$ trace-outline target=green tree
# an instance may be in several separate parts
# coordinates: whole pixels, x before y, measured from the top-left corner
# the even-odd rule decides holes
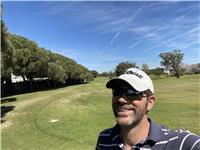
[[[79,64],[78,63],[74,71],[75,73],[74,74],[74,78],[80,80],[82,82],[84,82],[84,80],[91,80],[92,78],[92,74],[88,69],[83,66]]]
[[[65,75],[65,70],[59,65],[53,62],[50,62],[48,65],[48,77],[55,82],[54,83],[55,86],[55,83],[59,82],[61,83],[65,82],[66,74]]]
[[[179,50],[172,50],[174,51],[166,52],[162,53],[159,55],[161,58],[162,59],[160,63],[161,63],[161,65],[165,67],[167,69],[173,69],[175,73],[175,75],[178,79],[180,77],[181,71],[181,66],[180,66],[183,59],[184,54],[180,52],[182,51]]]
[[[48,56],[47,52],[44,51],[46,50],[39,48],[35,54],[36,60],[38,61],[35,61],[33,66],[34,66],[35,73],[34,77],[43,78],[48,77],[48,62],[49,64]]]
[[[127,62],[122,62],[117,65],[115,71],[115,75],[118,76],[122,74],[126,71],[126,69],[133,67],[137,67],[135,62],[132,63],[132,62],[125,61]]]
[[[14,65],[13,72],[15,75],[22,76],[22,77],[25,82],[25,79],[30,72],[28,68],[30,68],[29,66],[31,62],[30,61],[31,54],[31,50],[27,49],[14,49],[13,54],[13,63]],[[32,66],[31,68],[33,68]]]
[[[85,67],[77,63],[73,60],[67,57],[52,52],[43,48],[38,47],[37,43],[28,39],[24,37],[8,33],[6,28],[2,21],[2,46],[2,51],[1,55],[3,62],[2,60],[1,66],[3,74],[3,77],[7,75],[10,77],[12,71],[16,75],[22,76],[25,81],[26,77],[30,82],[30,86],[32,90],[32,82],[34,78],[44,78],[49,77],[55,83],[64,83],[67,79],[84,81],[93,79],[92,73]],[[10,65],[12,70],[9,72],[9,66]]]
[[[142,64],[142,70],[146,73],[148,74],[149,72],[149,66],[146,64]]]
[[[31,41],[23,37],[15,35],[11,35],[11,39],[14,51],[13,49],[13,72],[15,75],[19,75],[23,77],[24,80],[26,76],[32,83],[33,78],[36,77],[38,67],[36,66],[37,62],[37,61],[41,60],[38,47],[36,43],[33,41]]]
[[[98,76],[98,72],[96,70],[92,70],[91,72],[93,77],[96,78]]]
[[[10,40],[10,36],[7,30],[7,28],[2,19],[1,21],[1,80],[2,82],[6,81],[6,83],[11,83],[11,76],[13,64],[12,59],[13,52],[13,48],[12,44]]]
[[[158,76],[158,77],[163,74],[164,74],[164,69],[162,68],[157,67],[157,68],[149,70],[149,74],[153,74]]]

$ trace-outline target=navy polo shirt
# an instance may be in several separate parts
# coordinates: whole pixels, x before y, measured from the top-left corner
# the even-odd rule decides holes
[[[150,123],[150,127],[149,134],[146,140],[142,142],[132,146],[132,150],[200,150],[200,137],[197,135],[188,131],[184,131],[180,129],[175,131],[171,130],[168,129],[163,126],[158,125],[154,123],[151,119],[148,119]],[[121,138],[120,137],[120,127],[117,123],[113,128],[107,129],[103,131],[99,134],[98,140],[96,146],[96,150],[125,150],[123,142]]]

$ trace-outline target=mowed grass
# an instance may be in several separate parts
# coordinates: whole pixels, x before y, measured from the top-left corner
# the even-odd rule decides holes
[[[61,150],[65,149],[74,150],[94,150],[98,134],[102,129],[112,127],[115,123],[112,113],[111,102],[111,91],[105,88],[105,84],[108,79],[106,78],[98,78],[88,84],[86,84],[71,86],[59,89],[13,96],[10,98],[16,98],[16,101],[2,104],[6,106],[15,106],[14,110],[8,113],[3,119],[6,119],[6,122],[2,124],[2,136],[1,140],[2,144],[2,149],[9,150]],[[157,98],[157,102],[153,110],[148,115],[156,122],[165,125],[170,128],[175,129],[180,128],[192,131],[197,134],[200,134],[200,75],[193,75],[191,76],[184,76],[179,79],[171,77],[170,78],[154,79],[155,89]]]

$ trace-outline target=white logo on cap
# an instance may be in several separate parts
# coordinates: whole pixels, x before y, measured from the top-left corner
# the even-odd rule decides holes
[[[127,74],[132,74],[140,78],[141,79],[144,77],[136,72],[134,72],[130,70],[125,73]]]

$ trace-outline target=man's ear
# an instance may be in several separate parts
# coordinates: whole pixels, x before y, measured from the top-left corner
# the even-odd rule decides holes
[[[147,111],[149,112],[153,107],[156,101],[156,97],[153,95],[152,95],[148,97],[147,104]]]

